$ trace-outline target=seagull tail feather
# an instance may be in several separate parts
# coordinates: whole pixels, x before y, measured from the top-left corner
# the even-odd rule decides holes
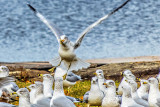
[[[78,71],[80,69],[84,68],[88,68],[90,65],[90,63],[86,62],[79,58],[76,59],[78,60],[72,61],[69,71],[76,70],[74,71]]]
[[[59,65],[61,61],[61,58],[59,57],[57,57],[49,61],[50,65],[51,63],[53,67],[54,65],[55,67]]]

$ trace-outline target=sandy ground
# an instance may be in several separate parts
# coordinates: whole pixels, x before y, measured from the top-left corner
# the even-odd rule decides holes
[[[104,63],[102,64],[110,63],[108,64],[113,63],[119,63],[134,62],[150,62],[154,61],[152,62],[156,61],[160,61],[160,56],[141,56],[137,57],[133,57],[119,58],[114,58],[100,59],[93,59],[87,60],[88,62],[93,63],[102,63],[100,64]]]

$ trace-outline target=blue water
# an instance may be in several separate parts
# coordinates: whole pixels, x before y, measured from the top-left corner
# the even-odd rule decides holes
[[[144,56],[151,55],[160,55],[160,0],[131,0],[125,7],[113,15],[107,20],[106,20],[101,24],[93,29],[88,33],[84,39],[80,48],[76,50],[77,56],[83,59],[101,58],[120,57]],[[11,62],[36,61],[47,61],[57,56],[58,45],[55,37],[52,33],[32,12],[26,5],[26,0],[0,0],[0,61]],[[68,36],[70,40],[75,41],[80,33],[87,27],[95,21],[101,17],[108,13],[114,8],[115,8],[126,0],[28,0],[35,8],[58,26],[59,26],[64,33]]]

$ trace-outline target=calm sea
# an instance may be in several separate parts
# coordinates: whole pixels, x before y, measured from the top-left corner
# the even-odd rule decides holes
[[[76,50],[77,56],[83,59],[103,58],[120,57],[144,56],[151,55],[160,55],[160,0],[131,0],[126,6],[106,20],[101,24],[93,29],[88,33],[84,39],[80,48]],[[0,61],[11,62],[36,61],[47,61],[58,55],[58,45],[55,37],[45,24],[40,21],[26,5],[27,0],[0,0]],[[61,28],[62,31],[68,36],[70,40],[75,41],[80,33],[87,27],[94,22],[124,2],[126,0],[28,0],[28,2],[36,8],[40,12],[44,15],[54,23]]]

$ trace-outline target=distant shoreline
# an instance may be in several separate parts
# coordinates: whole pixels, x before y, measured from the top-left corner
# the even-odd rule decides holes
[[[119,63],[135,62],[149,62],[160,61],[160,56],[139,56],[135,57],[128,57],[114,58],[107,58],[93,59],[87,59],[86,61],[90,63],[104,64]],[[0,62],[0,65],[7,64],[7,65],[18,64],[32,64],[30,65],[34,64],[33,65],[37,64],[44,65],[52,65],[47,61],[28,61],[24,62]]]
[[[139,56],[137,57],[132,57],[116,58],[112,58],[96,59],[90,59],[86,60],[87,62],[95,64],[112,64],[125,63],[140,62],[156,62],[158,61],[159,63],[160,59],[160,56]],[[51,68],[52,66],[49,62],[45,61],[33,61],[29,62],[0,62],[0,65],[10,66],[16,68],[22,67],[28,69],[44,69]]]
[[[87,60],[87,62],[94,63],[100,63],[98,64],[103,63],[103,64],[110,63],[108,64],[113,63],[119,63],[134,62],[149,62],[160,61],[160,56],[139,56],[137,57],[130,57],[116,58],[111,58],[97,59],[93,59]]]
[[[120,73],[127,69],[131,70],[138,78],[147,78],[150,76],[155,76],[159,73],[160,69],[160,56],[140,56],[138,57],[119,58],[112,58],[98,59],[94,59],[86,60],[86,61],[91,63],[91,65],[90,67],[86,69],[82,69],[78,72],[72,71],[78,75],[80,75],[82,78],[89,79],[94,76],[93,74],[97,69],[101,69],[105,72],[104,73],[105,78],[110,79],[116,80],[120,81],[122,77]],[[31,73],[37,74],[37,71],[39,74],[43,73],[41,74],[49,73],[48,70],[52,68],[52,65],[48,63],[50,62],[42,61],[36,62],[32,61],[34,62],[20,62],[12,63],[6,62],[8,63],[2,62],[1,61],[0,65],[4,65],[10,68],[11,74],[18,73],[20,73],[20,71],[25,71],[26,69],[28,73],[29,72],[31,71]]]
[[[87,59],[86,61],[90,63],[97,63],[101,64],[112,63],[119,63],[134,62],[149,62],[156,61],[160,61],[160,56],[138,56],[136,57],[128,57],[114,58],[103,58],[97,59],[99,58],[95,59]],[[48,61],[28,61],[24,62],[0,62],[1,66],[3,64],[26,64],[24,63],[29,64],[48,64],[46,63],[50,64],[49,63]]]

